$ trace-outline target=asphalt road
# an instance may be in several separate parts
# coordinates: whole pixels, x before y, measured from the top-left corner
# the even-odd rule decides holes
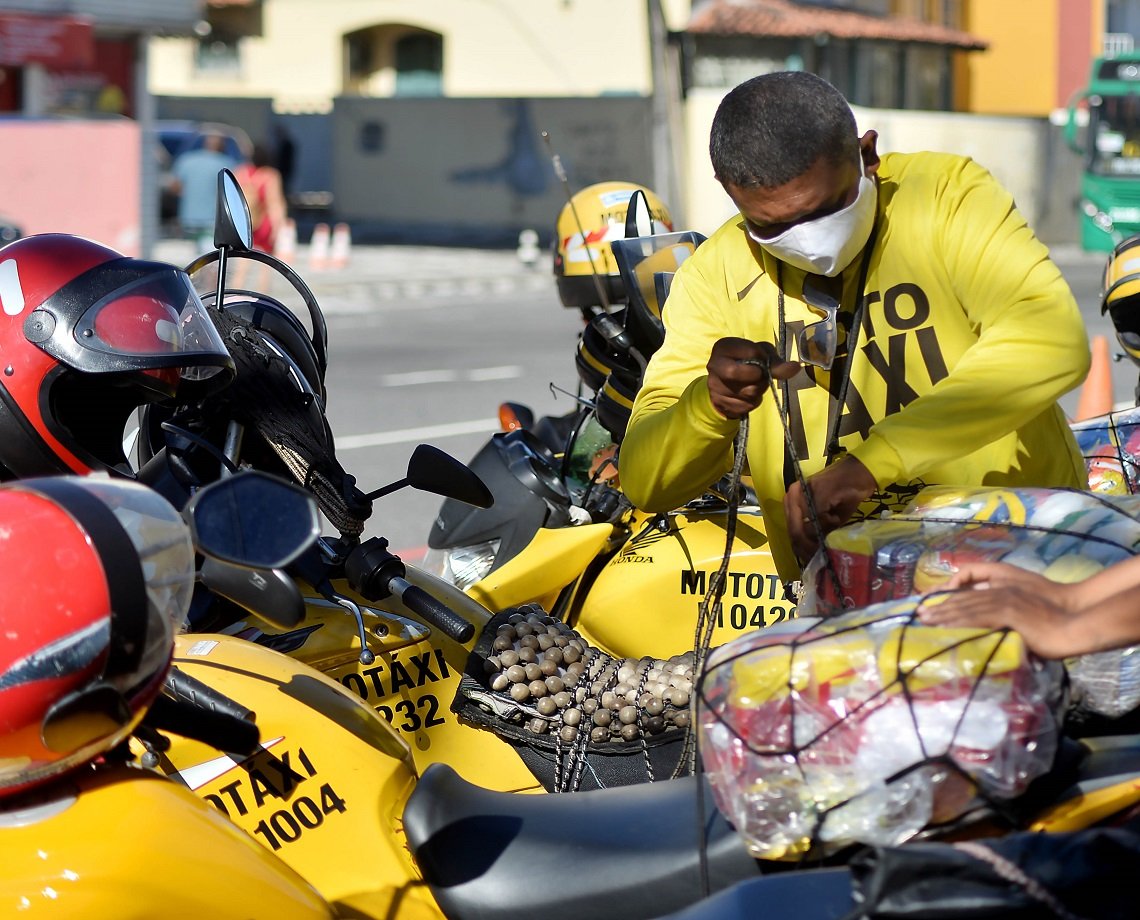
[[[561,308],[551,283],[549,292],[389,301],[365,313],[329,314],[330,347],[328,416],[337,440],[339,460],[366,492],[405,477],[409,457],[418,443],[429,443],[464,461],[470,460],[497,427],[498,404],[508,400],[527,403],[539,414],[568,412],[574,407],[571,395],[551,393],[551,382],[573,393],[578,382],[573,359],[581,321],[577,312]],[[421,553],[441,498],[408,488],[377,500],[366,534],[384,536],[411,561]]]
[[[576,313],[560,307],[552,285],[548,288],[532,286],[526,291],[398,298],[330,310],[329,414],[342,463],[367,491],[402,478],[415,444],[428,442],[465,461],[471,459],[496,426],[498,404],[509,399],[529,404],[539,413],[570,411],[571,397],[550,392],[551,383],[572,391],[578,383],[573,358],[580,321]],[[392,547],[414,560],[421,554],[440,498],[406,489],[378,500],[367,533],[389,537]],[[1113,354],[1118,351],[1110,322],[1099,314],[1099,286],[1105,258],[1064,248],[1053,253],[1081,305],[1090,336],[1107,335]],[[1115,400],[1130,403],[1137,378],[1136,366],[1125,360],[1113,362]],[[1079,393],[1073,392],[1061,400],[1070,417],[1076,412]],[[1010,367],[1010,385],[1017,386],[1018,368]]]

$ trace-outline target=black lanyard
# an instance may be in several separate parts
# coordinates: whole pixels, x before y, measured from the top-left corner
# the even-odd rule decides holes
[[[824,467],[828,466],[839,452],[839,429],[844,411],[854,358],[855,348],[865,311],[866,301],[866,284],[871,259],[876,242],[879,222],[877,215],[863,250],[856,292],[856,302],[850,329],[848,333],[846,355],[841,367],[835,417],[832,421],[825,444]],[[779,260],[777,260],[776,280],[778,291],[779,348],[781,356],[787,361],[787,336],[784,295]],[[796,479],[795,466],[798,462],[785,439],[783,473],[786,491]],[[784,412],[790,414],[790,388],[788,379],[780,383]],[[840,291],[840,314],[842,311],[842,285]]]

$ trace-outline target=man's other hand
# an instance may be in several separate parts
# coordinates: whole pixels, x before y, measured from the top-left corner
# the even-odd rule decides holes
[[[865,466],[853,456],[848,455],[810,478],[808,482],[822,534],[817,532],[810,515],[806,497],[799,481],[792,483],[784,499],[784,508],[790,540],[798,558],[804,562],[809,561],[818,548],[820,536],[828,533],[846,523],[862,501],[866,500],[876,489],[877,483]]]

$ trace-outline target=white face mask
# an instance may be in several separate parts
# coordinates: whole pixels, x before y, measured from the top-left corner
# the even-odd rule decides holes
[[[866,244],[875,220],[877,201],[877,184],[864,174],[860,179],[856,200],[843,209],[812,220],[796,224],[777,236],[766,238],[758,235],[746,224],[747,232],[751,238],[774,257],[796,268],[832,278],[849,265]]]

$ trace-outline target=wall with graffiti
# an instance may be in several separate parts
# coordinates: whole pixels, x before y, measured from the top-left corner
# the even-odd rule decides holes
[[[546,243],[567,196],[552,167],[551,148],[561,157],[572,191],[603,180],[626,179],[648,185],[652,182],[650,101],[641,97],[608,97],[589,99],[376,99],[339,97],[331,114],[333,210],[337,219],[350,222],[356,239],[484,246],[515,244],[520,229],[535,228]],[[550,133],[549,148],[540,133]]]

